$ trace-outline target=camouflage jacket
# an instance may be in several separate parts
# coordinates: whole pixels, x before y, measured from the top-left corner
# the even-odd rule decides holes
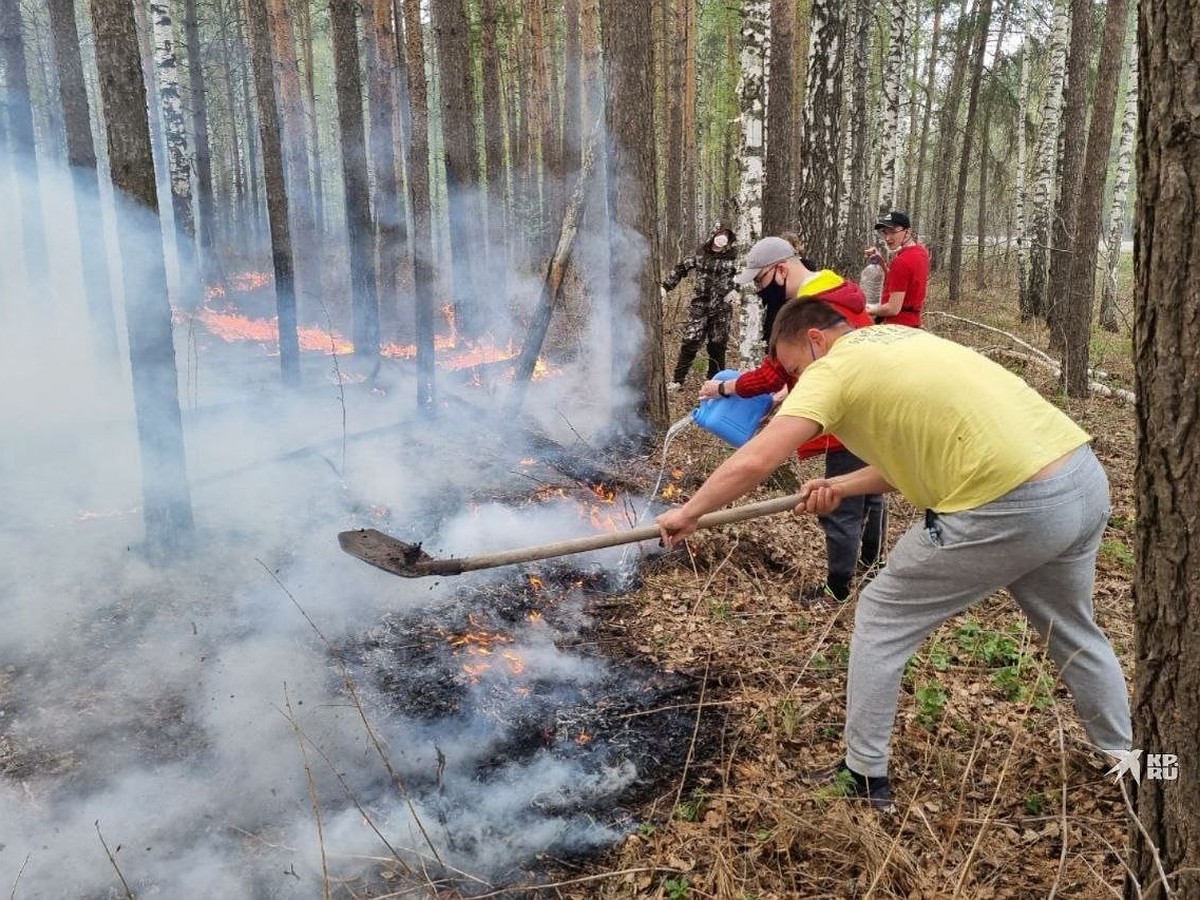
[[[680,261],[662,283],[663,287],[668,290],[675,288],[688,273],[695,269],[696,275],[694,281],[694,296],[698,298],[706,298],[711,302],[719,301],[735,288],[733,278],[737,271],[736,253],[731,250],[725,253],[717,254],[703,250]]]

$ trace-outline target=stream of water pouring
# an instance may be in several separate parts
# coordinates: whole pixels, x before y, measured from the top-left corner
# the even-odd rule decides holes
[[[695,422],[690,411],[689,413],[674,423],[668,428],[664,440],[659,472],[653,487],[648,493],[635,521],[632,527],[638,527],[650,510],[653,499],[658,496],[664,476],[667,463],[667,455],[671,444],[676,435]],[[627,545],[623,551],[619,565],[619,570],[623,576],[629,575],[628,562],[630,553],[635,549],[635,545]]]

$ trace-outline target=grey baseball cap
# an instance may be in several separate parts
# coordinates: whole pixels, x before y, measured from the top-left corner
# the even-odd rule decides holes
[[[743,269],[733,278],[735,283],[742,286],[752,283],[763,269],[791,258],[795,255],[795,249],[786,239],[776,236],[769,236],[759,240],[749,249]]]

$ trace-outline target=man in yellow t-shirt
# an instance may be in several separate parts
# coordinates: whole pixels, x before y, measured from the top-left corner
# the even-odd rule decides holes
[[[920,330],[890,325],[856,330],[832,307],[818,301],[790,302],[778,314],[772,337],[776,358],[798,382],[771,423],[716,470],[686,504],[657,518],[666,545],[674,545],[694,531],[699,516],[729,503],[761,482],[800,444],[828,430],[869,465],[843,476],[810,480],[801,488],[807,499],[796,509],[824,515],[849,496],[898,490],[926,515],[899,539],[884,569],[860,594],[850,650],[844,762],[820,773],[881,809],[891,808],[888,749],[904,666],[928,635],[947,619],[1005,586],[1047,643],[1095,747],[1110,754],[1129,749],[1132,739],[1127,686],[1112,647],[1093,619],[1092,605],[1095,559],[1110,507],[1107,479],[1082,429],[1015,375],[973,351]]]

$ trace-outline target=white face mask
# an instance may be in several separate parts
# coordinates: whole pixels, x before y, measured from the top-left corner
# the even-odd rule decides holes
[[[728,237],[724,234],[718,234],[713,238],[712,243],[715,249],[724,249],[728,244]]]

